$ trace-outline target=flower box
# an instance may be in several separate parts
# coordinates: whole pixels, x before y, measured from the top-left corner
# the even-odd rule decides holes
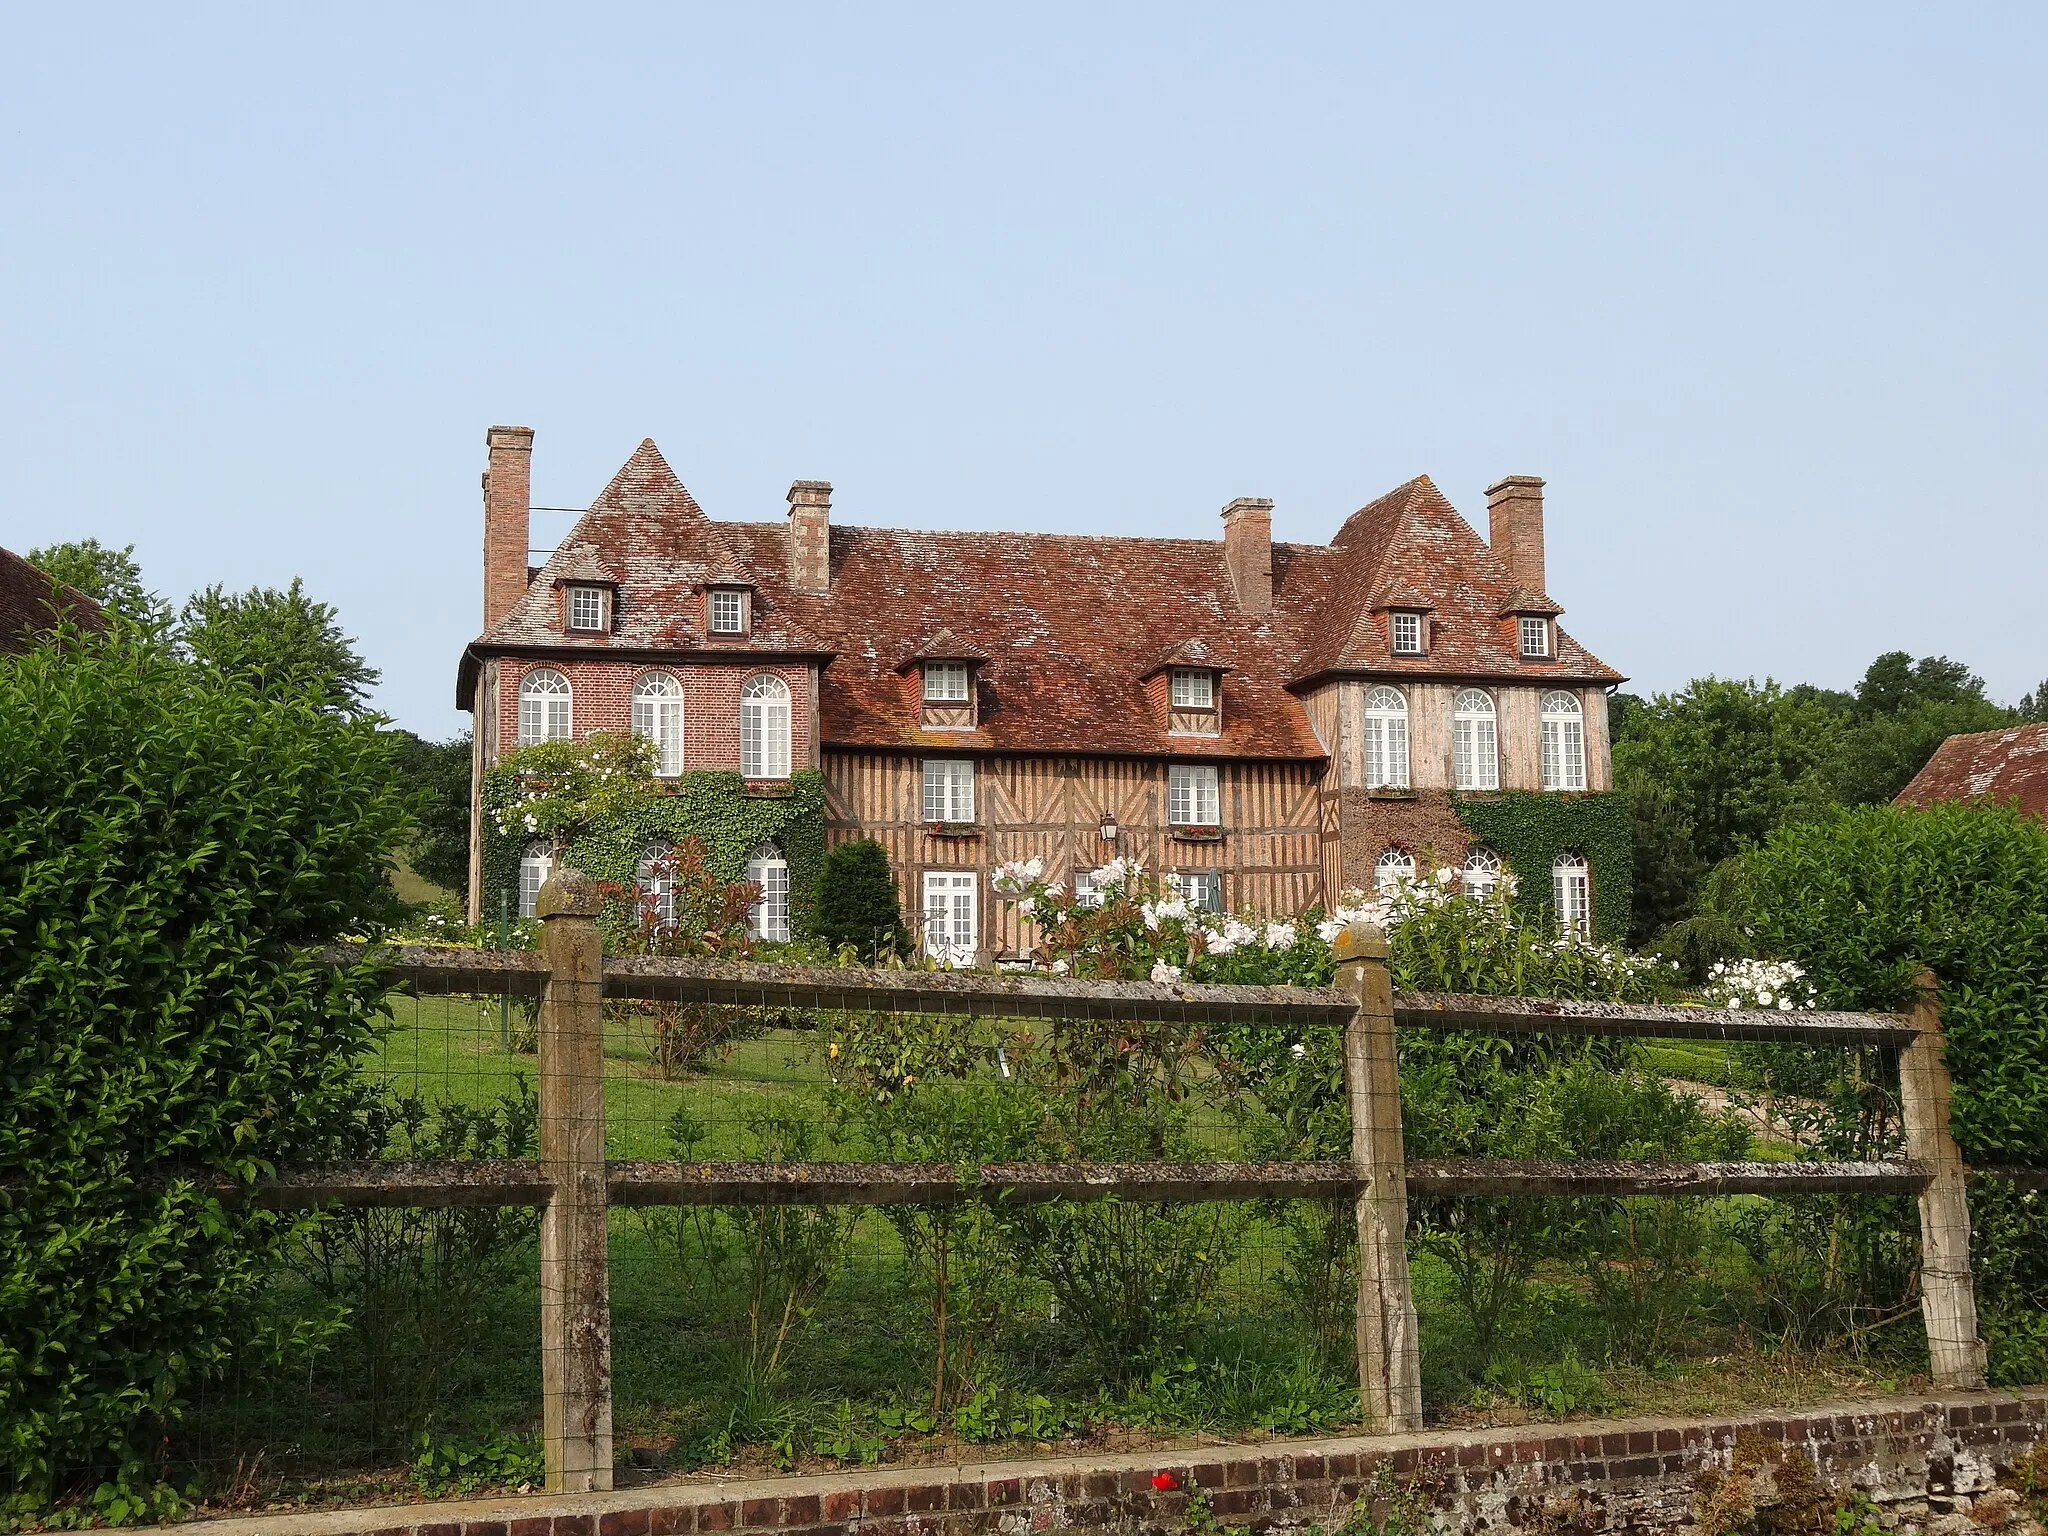
[[[924,825],[927,836],[946,838],[975,838],[981,836],[981,829],[978,823],[964,822],[929,822]]]
[[[743,784],[743,793],[749,797],[762,798],[787,798],[793,794],[793,787],[789,780],[782,779],[773,780],[746,780]]]
[[[1214,825],[1176,825],[1171,828],[1171,835],[1178,841],[1209,842],[1221,841],[1223,836],[1222,828]]]
[[[1413,801],[1418,798],[1416,791],[1412,789],[1383,786],[1367,790],[1368,798],[1374,800],[1390,800]]]

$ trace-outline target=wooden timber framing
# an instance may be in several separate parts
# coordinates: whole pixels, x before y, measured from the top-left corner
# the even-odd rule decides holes
[[[871,837],[887,849],[907,916],[922,911],[922,873],[933,870],[970,870],[980,875],[980,947],[988,955],[1018,953],[1032,941],[1015,903],[998,898],[988,885],[988,872],[1003,862],[1040,857],[1050,878],[1066,881],[1121,854],[1157,871],[1220,871],[1226,909],[1293,912],[1327,900],[1320,782],[1327,766],[1321,761],[1212,761],[1218,772],[1222,836],[1210,840],[1177,837],[1168,823],[1168,759],[989,755],[966,745],[955,754],[935,746],[912,752],[825,750],[827,842]],[[922,815],[922,765],[925,757],[975,760],[976,818],[971,835],[930,833]],[[1119,832],[1114,844],[1099,836],[1104,814],[1114,816]],[[1209,762],[1197,738],[1189,738],[1189,761]]]

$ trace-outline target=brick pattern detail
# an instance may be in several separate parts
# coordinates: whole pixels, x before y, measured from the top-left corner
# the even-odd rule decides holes
[[[1928,1402],[1892,1400],[1784,1416],[1762,1414],[1708,1421],[1631,1421],[1522,1426],[1503,1430],[1212,1447],[1139,1455],[820,1474],[739,1485],[683,1483],[580,1496],[546,1496],[209,1522],[209,1536],[684,1536],[694,1532],[790,1533],[794,1536],[1026,1536],[1070,1530],[1167,1531],[1183,1524],[1189,1491],[1201,1490],[1218,1520],[1264,1532],[1340,1525],[1354,1500],[1384,1474],[1428,1492],[1444,1533],[1676,1532],[1691,1520],[1692,1479],[1704,1468],[1728,1466],[1739,1435],[1752,1434],[1807,1452],[1825,1482],[1862,1488],[1901,1526],[1960,1509],[2048,1434],[2048,1388],[2015,1395],[1981,1393]],[[1172,1476],[1172,1490],[1153,1487],[1159,1472]]]
[[[569,681],[572,692],[572,731],[578,741],[597,731],[623,733],[631,729],[631,694],[637,680],[649,671],[665,671],[682,683],[684,703],[684,770],[739,770],[739,715],[741,690],[746,680],[762,672],[782,678],[791,691],[791,769],[818,767],[811,727],[812,670],[807,664],[737,657],[731,662],[678,662],[655,665],[618,661],[559,660],[505,661],[498,670],[498,694],[496,758],[518,746],[519,684],[526,673],[542,667],[558,671]]]
[[[487,434],[489,468],[483,478],[485,511],[483,628],[489,629],[521,604],[528,590],[530,467],[533,432],[529,427],[492,427]]]

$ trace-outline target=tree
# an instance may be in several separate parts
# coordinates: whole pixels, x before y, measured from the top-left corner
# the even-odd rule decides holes
[[[244,1185],[274,1165],[332,1157],[354,1138],[367,1090],[357,1065],[376,1037],[386,983],[371,968],[329,969],[311,951],[346,934],[377,937],[395,909],[387,871],[408,824],[388,738],[372,721],[317,708],[302,697],[267,698],[180,659],[160,636],[0,657],[0,988],[0,1179],[14,1187],[0,1209],[0,1481],[0,1519],[43,1510],[64,1487],[83,1485],[108,1513],[157,1519],[169,1506],[146,1497],[162,1438],[201,1382],[222,1375],[258,1327],[259,1301],[304,1219],[211,1194],[214,1180]]]
[[[1984,683],[1963,664],[1944,657],[1924,657],[1916,661],[1904,650],[1881,654],[1870,666],[1855,690],[1855,709],[1861,715],[1895,714],[1919,704],[1951,704],[1964,700],[1984,701]]]
[[[463,892],[467,887],[471,804],[472,743],[467,731],[445,742],[430,742],[409,731],[395,731],[398,767],[405,780],[420,794],[418,837],[406,856],[414,871],[427,881],[452,892]]]
[[[254,588],[239,594],[227,594],[219,583],[189,599],[180,616],[180,637],[196,662],[226,677],[233,678],[266,699],[303,698],[330,712],[362,712],[380,673],[366,663],[340,625],[332,606],[311,600],[296,577],[288,589]]]
[[[2017,711],[2022,720],[2032,722],[2048,721],[2048,678],[2044,678],[2031,692],[2022,696]]]
[[[101,604],[113,616],[149,627],[159,627],[168,620],[168,604],[144,587],[139,566],[133,557],[133,544],[116,551],[90,538],[31,550],[26,557],[29,563]]]
[[[890,871],[887,853],[880,843],[868,838],[840,843],[827,852],[817,888],[816,922],[819,935],[833,947],[850,946],[864,958],[872,958],[887,950],[906,952],[911,948],[904,927],[896,885]]]

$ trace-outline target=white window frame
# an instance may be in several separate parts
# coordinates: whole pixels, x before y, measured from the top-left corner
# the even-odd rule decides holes
[[[964,661],[928,661],[922,664],[922,698],[925,703],[967,703],[970,698],[969,679],[970,667]]]
[[[1577,697],[1567,691],[1555,690],[1544,694],[1541,701],[1540,736],[1540,787],[1547,791],[1582,791],[1588,788],[1583,708]]]
[[[1093,870],[1081,870],[1073,875],[1073,888],[1077,905],[1084,908],[1100,908],[1105,900],[1104,893],[1096,887]]]
[[[923,761],[921,806],[925,823],[971,823],[976,819],[975,802],[975,763],[970,759],[950,759],[928,758]]]
[[[1424,655],[1423,630],[1423,615],[1418,612],[1395,611],[1391,615],[1391,647],[1394,655]]]
[[[1499,768],[1497,711],[1492,697],[1481,688],[1459,690],[1453,701],[1453,753],[1454,785],[1457,789],[1490,791],[1499,789]]]
[[[567,588],[566,626],[569,631],[580,633],[601,633],[606,629],[610,594],[604,587],[586,584],[572,584]]]
[[[922,881],[922,931],[925,950],[933,960],[948,966],[972,966],[977,956],[979,944],[979,874],[972,870],[925,870]]]
[[[712,587],[707,596],[707,626],[709,633],[716,635],[745,635],[748,631],[747,594],[744,589],[732,587]]]
[[[684,770],[684,693],[680,682],[669,672],[656,671],[643,674],[635,681],[630,707],[631,731],[655,744],[655,776],[667,778],[678,777]]]
[[[1219,870],[1180,871],[1177,877],[1181,893],[1190,908],[1220,914],[1224,911],[1223,900],[1222,874]]]
[[[1381,683],[1368,689],[1365,696],[1362,725],[1364,742],[1364,779],[1366,789],[1406,789],[1410,787],[1408,705],[1404,693]]]
[[[1476,898],[1484,899],[1492,893],[1505,871],[1505,862],[1497,851],[1482,845],[1472,845],[1468,850],[1466,860],[1461,873],[1461,884],[1466,893]]]
[[[1377,856],[1374,868],[1374,883],[1376,892],[1383,895],[1392,893],[1405,883],[1412,884],[1416,873],[1416,862],[1413,854],[1399,846],[1388,846]]]
[[[644,912],[646,899],[652,896],[656,923],[662,925],[671,925],[676,921],[675,900],[676,884],[673,869],[660,870],[656,866],[674,855],[674,846],[665,842],[653,842],[645,847],[636,867],[634,880],[636,904]]]
[[[552,847],[544,841],[536,841],[528,844],[522,855],[519,868],[518,915],[521,919],[535,918],[538,894],[552,873]]]
[[[1215,673],[1209,668],[1170,668],[1169,678],[1170,702],[1172,708],[1209,710],[1215,708]]]
[[[525,746],[544,741],[573,739],[573,690],[567,678],[554,668],[540,667],[529,671],[520,679],[518,697],[518,745]]]
[[[1589,938],[1591,933],[1590,872],[1587,861],[1581,855],[1560,854],[1552,866],[1553,900],[1560,932]]]
[[[748,678],[743,685],[740,704],[741,777],[751,780],[784,780],[791,776],[791,692],[785,680],[765,672]]]
[[[763,942],[787,942],[790,937],[789,873],[786,858],[773,843],[762,843],[749,854],[746,870],[746,879],[760,888],[761,894],[748,914],[748,928],[751,938]]]
[[[1220,827],[1220,774],[1216,766],[1197,764],[1173,764],[1169,766],[1168,791],[1169,825],[1175,827]]]
[[[1550,636],[1550,622],[1546,617],[1524,615],[1519,620],[1520,653],[1522,657],[1530,659],[1545,659],[1551,655]]]

